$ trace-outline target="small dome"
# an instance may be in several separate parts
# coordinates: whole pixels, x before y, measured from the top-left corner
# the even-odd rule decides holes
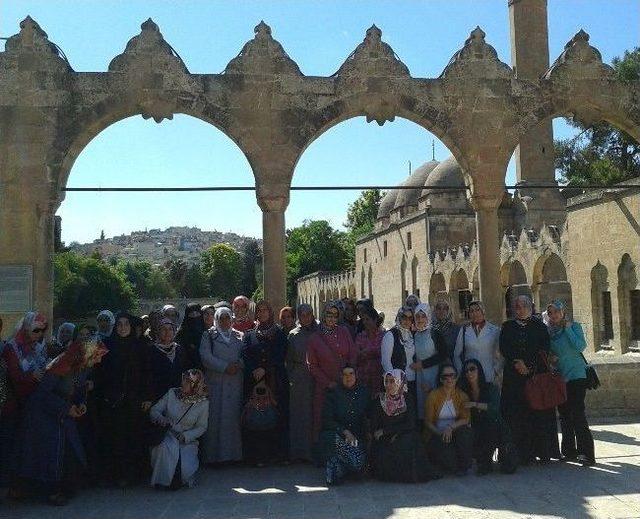
[[[389,217],[390,213],[393,209],[398,195],[398,190],[392,189],[387,192],[381,201],[380,204],[377,216],[378,219]]]
[[[434,194],[444,191],[440,189],[434,190],[429,188],[443,186],[465,187],[465,181],[461,168],[454,157],[450,156],[435,167],[429,175],[424,185],[421,196],[425,196],[432,193]]]
[[[405,186],[420,187],[424,186],[431,172],[439,165],[438,161],[432,160],[418,167],[401,185]],[[396,209],[407,206],[418,205],[418,200],[421,195],[421,189],[404,189],[398,191],[397,197],[393,209]]]

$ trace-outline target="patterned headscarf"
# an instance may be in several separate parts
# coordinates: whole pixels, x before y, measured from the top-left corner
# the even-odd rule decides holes
[[[446,335],[446,331],[453,325],[453,317],[451,307],[447,301],[443,300],[440,300],[435,303],[433,314],[432,327],[437,330]],[[446,305],[447,309],[447,313],[443,319],[438,319],[436,316],[435,308],[440,305]]]
[[[379,398],[383,411],[389,416],[394,416],[405,412],[407,408],[406,400],[404,395],[408,390],[406,382],[406,376],[404,371],[400,369],[395,369],[386,372],[383,376],[383,381],[385,384],[385,391],[381,393]],[[391,394],[388,389],[386,384],[386,380],[388,376],[392,377],[398,388],[397,392],[395,394]]]
[[[414,316],[414,311],[411,307],[407,306],[401,306],[396,315],[395,326],[400,333],[400,339],[403,344],[409,340],[413,338],[412,329],[408,329],[401,326],[401,317],[407,312],[411,312]],[[412,328],[415,322],[415,318],[412,323]]]
[[[522,325],[526,324],[532,316],[533,310],[533,303],[531,299],[528,295],[523,294],[516,297],[513,302],[514,316],[516,315],[515,309],[516,303],[520,303],[529,310],[529,315],[524,319],[520,319],[515,317],[516,322]]]
[[[405,302],[405,306],[409,306],[415,310],[419,304],[421,304],[419,297],[414,294],[410,294],[406,297]]]
[[[566,303],[560,300],[555,300],[547,305],[547,312],[549,308],[553,308],[561,312],[563,316],[562,320],[559,324],[555,324],[551,322],[546,311],[544,313],[544,321],[547,327],[550,337],[553,338],[559,334],[564,330],[566,321]]]
[[[32,311],[26,313],[24,317],[17,323],[16,332],[13,338],[9,343],[17,356],[22,372],[40,371],[46,367],[47,360],[46,349],[44,341],[29,345],[28,333],[36,329],[46,329],[48,325],[46,318],[42,314]]]
[[[109,323],[109,327],[106,333],[100,333],[104,337],[108,337],[112,334],[114,325],[115,325],[116,321],[114,314],[109,310],[101,310],[97,316],[97,320],[102,320],[104,317]]]
[[[66,344],[62,344],[62,337],[66,332],[70,333],[72,337],[76,327],[74,323],[66,322],[60,325],[57,332],[56,337],[57,342],[62,346],[66,346]]]
[[[261,341],[270,340],[275,336],[278,330],[274,317],[274,312],[272,306],[265,300],[261,300],[256,305],[256,316],[257,318],[259,308],[264,307],[268,309],[268,318],[264,321],[256,320],[256,325],[255,329],[257,338]]]
[[[178,393],[179,394],[179,398],[183,403],[192,404],[208,399],[208,390],[202,370],[197,369],[192,369],[185,371],[182,375],[182,381],[189,380],[190,384],[190,390],[185,393],[181,387]]]
[[[163,305],[162,312],[162,317],[170,319],[173,323],[175,328],[177,329],[180,318],[180,313],[175,306],[171,304]],[[170,313],[175,313],[175,317],[169,317],[167,314]]]
[[[67,350],[59,355],[48,364],[46,368],[47,372],[61,377],[73,373],[77,373],[83,370],[91,367],[99,363],[104,355],[109,351],[103,343],[96,338],[92,338],[91,340],[84,342],[78,339],[72,342]]]
[[[323,308],[320,325],[320,330],[323,334],[328,335],[336,334],[337,324],[340,320],[341,313],[341,304],[337,301],[328,301]],[[336,322],[336,327],[332,328],[328,328],[325,323],[327,312],[331,309],[336,309],[338,312],[338,319]]]

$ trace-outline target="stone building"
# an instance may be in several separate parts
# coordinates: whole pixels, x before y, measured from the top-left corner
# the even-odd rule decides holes
[[[294,170],[307,147],[329,129],[348,119],[362,116],[381,125],[402,116],[437,136],[448,148],[461,168],[475,218],[475,253],[470,256],[478,265],[477,285],[490,317],[497,321],[502,316],[503,296],[495,287],[501,284],[501,230],[504,208],[504,189],[507,164],[515,151],[519,187],[533,229],[540,229],[549,211],[561,211],[562,204],[553,188],[536,196],[535,185],[554,187],[553,171],[548,167],[552,150],[551,119],[568,115],[588,124],[606,120],[640,141],[640,81],[622,82],[581,29],[549,67],[546,0],[508,0],[512,45],[511,66],[501,61],[482,30],[476,27],[436,78],[415,78],[382,37],[382,31],[374,25],[331,77],[307,76],[273,36],[271,28],[262,21],[254,28],[254,35],[220,73],[194,74],[164,38],[157,24],[148,19],[102,73],[73,70],[73,56],[66,57],[33,18],[26,17],[0,53],[0,311],[8,329],[25,311],[35,307],[51,317],[53,304],[53,266],[55,214],[64,199],[66,184],[75,161],[90,141],[111,125],[136,114],[160,122],[180,112],[207,122],[227,135],[245,155],[255,177],[256,200],[263,213],[264,293],[275,306],[284,305],[286,292],[285,217]],[[451,252],[439,261],[460,261]],[[405,268],[411,273],[413,257],[407,257]],[[419,264],[415,276],[428,274]]]

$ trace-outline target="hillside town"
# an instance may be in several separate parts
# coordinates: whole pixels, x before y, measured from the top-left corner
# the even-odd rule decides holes
[[[171,259],[181,259],[190,265],[197,262],[201,252],[216,244],[225,243],[237,250],[241,249],[245,242],[253,238],[215,230],[209,231],[194,227],[170,227],[164,230],[156,229],[146,229],[142,231],[135,231],[127,235],[123,234],[109,238],[102,236],[90,243],[81,244],[73,241],[68,247],[71,251],[87,255],[91,255],[97,252],[105,259],[116,258],[126,260],[138,260],[147,261],[156,265],[162,264]],[[262,240],[258,238],[258,243],[262,245]]]

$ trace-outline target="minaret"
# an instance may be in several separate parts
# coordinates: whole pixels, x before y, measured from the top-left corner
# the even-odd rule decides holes
[[[556,187],[554,161],[554,149],[552,123],[550,119],[531,130],[520,143],[515,152],[517,183],[524,186],[518,192],[521,197],[526,197],[527,216],[522,224],[528,227],[539,228],[543,223],[559,225],[565,220],[565,202],[558,190],[525,189],[526,184],[548,184]],[[518,79],[537,81],[549,67],[549,54],[547,12],[547,0],[508,0],[510,25],[512,66]]]

